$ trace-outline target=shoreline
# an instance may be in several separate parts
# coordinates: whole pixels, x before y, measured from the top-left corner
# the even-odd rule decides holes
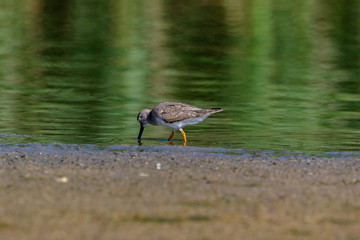
[[[360,158],[351,156],[344,158],[327,158],[290,156],[284,157],[270,157],[263,155],[234,155],[225,153],[174,151],[146,148],[134,150],[94,151],[78,148],[45,151],[39,146],[32,149],[18,148],[0,152],[0,239],[7,239],[189,239],[356,239],[360,234]]]

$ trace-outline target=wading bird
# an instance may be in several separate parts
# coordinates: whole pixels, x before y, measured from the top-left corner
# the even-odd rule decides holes
[[[140,143],[141,137],[146,124],[166,126],[167,127],[172,128],[172,132],[168,140],[169,141],[174,137],[175,130],[179,130],[182,134],[184,140],[183,145],[186,146],[186,135],[183,129],[183,127],[190,125],[196,124],[202,121],[212,114],[223,111],[223,109],[219,108],[212,108],[202,109],[197,107],[182,103],[170,102],[163,102],[154,107],[152,110],[146,109],[141,110],[137,116],[137,120],[140,124],[140,129],[139,134],[137,139]]]

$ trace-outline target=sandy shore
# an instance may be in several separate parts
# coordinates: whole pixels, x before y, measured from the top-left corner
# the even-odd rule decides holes
[[[150,148],[143,148],[118,151],[96,151],[77,149],[68,149],[56,151],[31,150],[20,148],[1,150],[0,158],[0,239],[12,240],[89,239],[197,239],[201,240],[246,239],[360,239],[360,159],[355,157],[333,159],[312,157],[286,157],[270,158],[262,155],[244,156],[195,152],[191,150],[173,151],[169,148],[161,151],[154,151]]]

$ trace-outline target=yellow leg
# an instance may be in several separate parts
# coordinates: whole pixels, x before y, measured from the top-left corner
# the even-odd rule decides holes
[[[175,132],[174,131],[173,129],[172,132],[169,138],[168,139],[169,142],[173,137]]]
[[[186,136],[185,132],[181,129],[178,130],[182,133],[182,135],[184,140],[183,145],[186,146],[187,140],[186,141]]]

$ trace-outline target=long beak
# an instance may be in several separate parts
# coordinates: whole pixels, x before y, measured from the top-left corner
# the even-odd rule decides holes
[[[144,127],[141,123],[140,125],[140,129],[139,134],[137,139],[140,140],[141,140],[142,132],[143,134]]]

